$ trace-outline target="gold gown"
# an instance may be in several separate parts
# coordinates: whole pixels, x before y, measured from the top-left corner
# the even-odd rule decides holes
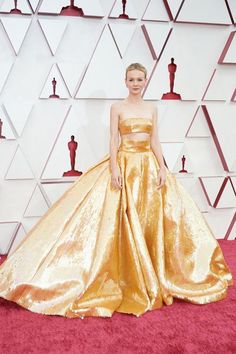
[[[233,284],[233,279],[218,243],[196,204],[174,175],[167,169],[166,183],[161,189],[157,189],[157,177],[159,166],[148,140],[135,141],[122,138],[117,155],[117,160],[122,174],[123,186],[121,190],[112,187],[109,158],[108,154],[84,173],[42,217],[17,248],[0,267],[0,296],[16,303],[34,312],[50,315],[60,315],[68,317],[102,316],[110,317],[114,311],[133,314],[139,316],[149,310],[161,308],[163,304],[172,305],[174,297],[196,304],[204,304],[225,299],[228,286]],[[152,120],[145,118],[129,118],[119,122],[120,135],[132,132],[151,132]]]

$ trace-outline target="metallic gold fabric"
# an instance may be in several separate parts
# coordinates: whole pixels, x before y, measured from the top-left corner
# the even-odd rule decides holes
[[[151,119],[137,118],[127,118],[129,119],[121,120],[119,122],[119,129],[121,134],[127,134],[131,133],[142,132],[151,133],[152,129],[152,121]]]
[[[47,212],[31,230],[17,249],[0,267],[0,296],[13,301],[32,311],[45,314],[56,314],[69,317],[100,316],[111,316],[114,311],[134,314],[138,316],[148,311],[160,308],[163,304],[172,305],[174,297],[197,304],[203,304],[225,299],[228,286],[233,284],[232,276],[218,243],[196,204],[174,175],[168,169],[166,183],[162,189],[157,190],[157,176],[159,167],[148,140],[139,141],[123,139],[117,156],[123,179],[123,187],[121,191],[111,186],[109,155],[105,156],[82,175]],[[125,124],[134,125],[134,131],[137,124],[137,119],[130,119]],[[148,126],[150,121],[145,120]]]

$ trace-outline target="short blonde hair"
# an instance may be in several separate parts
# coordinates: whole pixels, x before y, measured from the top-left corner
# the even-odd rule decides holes
[[[135,70],[139,70],[143,72],[145,76],[146,79],[147,75],[147,70],[142,64],[138,63],[133,63],[129,65],[126,69],[125,78],[127,78],[127,75],[128,71]]]

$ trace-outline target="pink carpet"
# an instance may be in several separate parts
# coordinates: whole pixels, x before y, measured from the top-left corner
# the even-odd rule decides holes
[[[149,312],[138,318],[134,316],[116,313],[112,318],[97,318],[91,317],[83,319],[69,319],[57,316],[45,316],[29,312],[13,303],[0,299],[0,354],[35,353],[39,354],[46,353],[106,354],[160,354],[197,354],[201,353],[214,354],[236,354],[236,294],[235,285],[229,288],[227,298],[218,302],[202,305],[196,305],[175,299],[172,306],[163,306],[161,309]],[[229,264],[236,284],[236,241],[219,240],[226,260]]]

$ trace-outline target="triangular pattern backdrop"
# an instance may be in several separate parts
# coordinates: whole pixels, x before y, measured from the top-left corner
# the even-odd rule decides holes
[[[28,0],[15,2],[0,0],[0,117],[1,121],[0,156],[0,253],[12,252],[28,231],[73,182],[76,177],[63,177],[63,173],[70,168],[69,150],[67,144],[72,134],[78,142],[76,169],[83,172],[109,152],[109,113],[111,103],[127,96],[124,80],[125,67],[133,62],[141,62],[148,70],[149,80],[143,96],[147,100],[152,100],[158,107],[159,133],[165,160],[169,168],[193,197],[217,238],[236,239],[236,59],[236,2],[232,0],[221,1],[209,0],[202,1],[188,0],[129,0],[125,10],[126,18],[119,17],[123,14],[122,0],[74,0],[75,9],[71,12],[69,0]],[[177,66],[174,91],[181,95],[182,100],[163,100],[162,95],[169,91],[169,80],[168,65],[173,57]],[[187,173],[180,173],[184,157]]]

